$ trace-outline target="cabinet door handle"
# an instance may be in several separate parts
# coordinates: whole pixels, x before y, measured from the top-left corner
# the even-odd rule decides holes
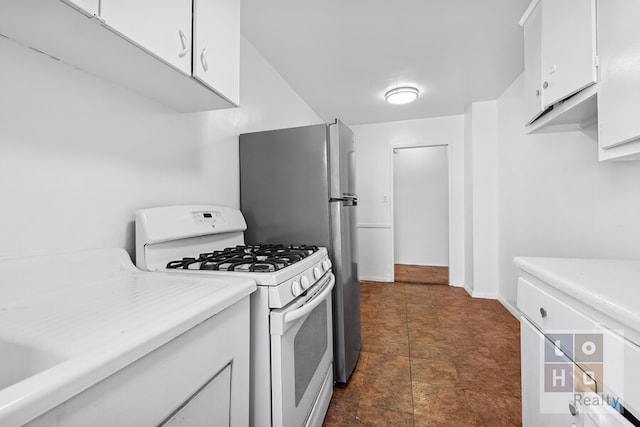
[[[542,318],[546,318],[547,316],[547,311],[543,308],[541,306],[540,311],[540,313]]]
[[[540,89],[537,89],[536,91],[536,95],[537,97],[541,95],[541,93]]]
[[[543,89],[547,89],[549,85],[549,84],[546,80],[543,84]]]
[[[206,59],[206,55],[207,47],[203,48],[200,57],[201,63],[203,68],[205,72],[208,71],[208,64]]]
[[[579,412],[578,409],[574,403],[570,402],[569,403],[569,410],[572,416],[574,416],[578,415]]]
[[[180,41],[182,48],[182,49],[178,54],[178,55],[181,59],[183,57],[190,51],[190,47],[189,40],[181,29],[178,30],[179,34]]]

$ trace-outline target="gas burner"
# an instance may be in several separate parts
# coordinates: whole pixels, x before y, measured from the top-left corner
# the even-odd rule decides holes
[[[217,271],[270,272],[278,271],[300,261],[320,249],[316,246],[310,245],[291,245],[287,246],[278,244],[263,244],[259,245],[240,245],[202,254],[198,258],[188,257],[168,262],[166,269],[193,269]]]

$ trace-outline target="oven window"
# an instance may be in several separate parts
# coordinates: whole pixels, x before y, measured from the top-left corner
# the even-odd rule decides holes
[[[327,301],[325,300],[312,311],[307,317],[297,333],[294,342],[295,380],[295,390],[296,408],[305,393],[305,392],[328,348],[328,336]]]

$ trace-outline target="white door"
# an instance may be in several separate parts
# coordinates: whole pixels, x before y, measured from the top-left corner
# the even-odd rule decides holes
[[[236,0],[193,0],[194,16],[194,33],[193,76],[238,106],[239,103],[240,28],[240,2]]]
[[[448,146],[435,146],[433,147],[411,147],[394,149],[393,172],[393,204],[394,264],[401,264],[446,267],[449,263],[449,197],[448,174]]]
[[[151,0],[101,0],[101,16],[105,21],[106,25],[145,50],[188,75],[191,73],[192,0],[176,0],[159,2]],[[133,74],[137,70],[131,70]]]

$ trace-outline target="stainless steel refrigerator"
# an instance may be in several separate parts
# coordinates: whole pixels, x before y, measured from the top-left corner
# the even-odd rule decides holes
[[[355,215],[357,203],[355,184],[355,148],[353,131],[337,119],[335,123],[244,134],[240,135],[240,185],[241,209],[247,222],[245,238],[247,244],[271,243],[312,244],[328,248],[337,284],[333,290],[335,380],[345,384],[355,367],[361,348],[360,313],[360,285],[357,279],[357,264],[355,260]]]

